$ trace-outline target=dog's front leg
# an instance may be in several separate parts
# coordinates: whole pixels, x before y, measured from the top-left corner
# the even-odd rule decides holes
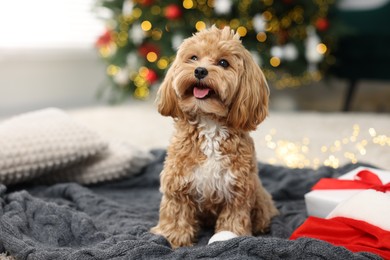
[[[239,236],[252,235],[252,226],[249,206],[245,205],[245,202],[240,203],[239,201],[234,201],[236,203],[228,204],[223,208],[218,217],[216,223],[215,229],[215,233],[223,231],[230,231]]]
[[[196,219],[195,210],[195,206],[191,200],[186,196],[176,197],[163,195],[160,207],[160,215],[159,222],[157,226],[151,229],[151,232],[162,235],[169,241],[173,248],[184,246],[190,246],[194,243],[195,236],[199,228],[198,220]]]

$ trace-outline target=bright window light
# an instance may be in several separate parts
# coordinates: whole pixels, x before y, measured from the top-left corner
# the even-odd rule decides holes
[[[93,11],[95,0],[20,0],[16,1],[8,0],[0,0],[0,48],[87,48],[93,46],[97,38],[104,30],[104,23],[98,19]]]

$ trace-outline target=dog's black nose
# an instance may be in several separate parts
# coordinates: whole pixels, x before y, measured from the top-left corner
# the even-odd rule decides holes
[[[202,67],[197,67],[194,72],[195,77],[200,80],[201,79],[205,78],[208,74],[208,72],[206,68]]]

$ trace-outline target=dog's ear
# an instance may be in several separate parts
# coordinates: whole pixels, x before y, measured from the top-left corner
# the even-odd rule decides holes
[[[238,88],[237,94],[233,101],[232,105],[229,111],[228,122],[231,126],[247,131],[256,129],[257,125],[263,121],[268,114],[269,88],[263,73],[252,57],[248,50],[244,50],[242,54],[243,56],[243,71]]]
[[[159,113],[165,116],[170,116],[176,118],[180,116],[181,112],[178,105],[178,101],[177,96],[173,87],[173,83],[176,64],[176,61],[174,61],[168,70],[165,77],[158,90],[157,95],[156,102],[158,109]]]

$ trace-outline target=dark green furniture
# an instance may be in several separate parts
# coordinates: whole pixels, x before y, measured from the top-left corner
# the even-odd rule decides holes
[[[346,94],[343,110],[348,111],[359,81],[364,79],[373,80],[390,80],[390,2],[381,8],[370,10],[347,11],[337,10],[336,14],[344,25],[348,27],[349,33],[341,38],[335,53],[336,59],[336,63],[332,69],[332,73],[338,77],[347,79],[349,82],[348,90]]]

